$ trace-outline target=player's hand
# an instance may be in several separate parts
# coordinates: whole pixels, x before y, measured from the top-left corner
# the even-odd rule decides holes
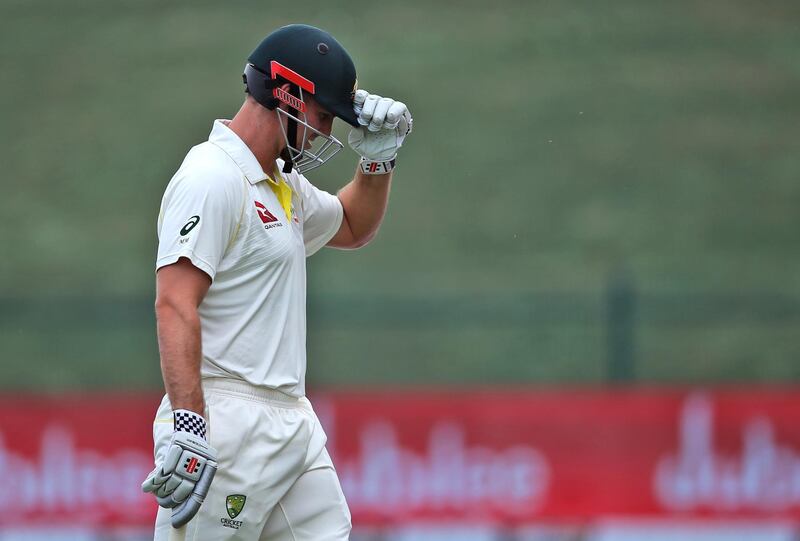
[[[348,143],[359,155],[368,160],[383,161],[393,160],[407,135],[411,133],[413,121],[410,112],[404,103],[369,93],[363,90],[357,90],[354,99],[354,107],[360,127],[351,130],[348,137]]]
[[[142,485],[142,490],[154,494],[160,506],[172,509],[172,525],[176,528],[183,526],[197,513],[209,489],[217,468],[216,450],[208,444],[204,438],[205,432],[205,421],[201,416],[192,413],[191,428],[180,420],[176,411],[176,428],[169,445],[163,462],[152,471]],[[185,431],[192,430],[197,433]]]

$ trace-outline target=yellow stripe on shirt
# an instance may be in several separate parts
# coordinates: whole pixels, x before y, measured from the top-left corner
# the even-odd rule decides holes
[[[288,222],[292,222],[292,201],[293,191],[290,185],[287,183],[276,169],[274,172],[274,177],[278,179],[277,183],[272,177],[267,176],[268,185],[276,196],[280,204],[284,210],[287,217]]]

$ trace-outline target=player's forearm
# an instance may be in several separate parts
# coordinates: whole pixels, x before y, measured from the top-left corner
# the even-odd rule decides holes
[[[345,215],[351,231],[354,244],[356,248],[367,244],[377,233],[386,211],[388,203],[392,173],[381,175],[365,175],[358,169],[353,180],[342,189],[338,194]]]
[[[196,308],[189,306],[183,307],[164,302],[156,303],[157,331],[163,381],[173,409],[187,409],[203,415],[204,409],[204,401],[200,377],[201,343],[200,321]]]

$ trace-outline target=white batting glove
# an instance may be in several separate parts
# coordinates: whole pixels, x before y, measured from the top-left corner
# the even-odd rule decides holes
[[[410,112],[404,103],[369,93],[363,90],[357,90],[354,99],[354,107],[360,127],[351,130],[348,137],[348,143],[362,158],[362,170],[365,170],[364,163],[376,162],[384,164],[391,169],[398,150],[402,145],[406,136],[411,133],[413,122]]]
[[[173,411],[175,429],[163,463],[152,471],[142,485],[142,491],[155,494],[159,506],[172,509],[172,525],[176,528],[183,526],[197,513],[209,489],[217,468],[216,450],[205,441],[206,425],[204,418],[196,413],[186,410]]]

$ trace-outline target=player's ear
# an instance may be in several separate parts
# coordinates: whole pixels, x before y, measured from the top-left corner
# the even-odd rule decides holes
[[[288,94],[289,94],[291,90],[291,86],[288,82],[279,86],[278,88]],[[290,108],[287,104],[280,100],[278,100],[278,107],[284,111],[288,111]]]

